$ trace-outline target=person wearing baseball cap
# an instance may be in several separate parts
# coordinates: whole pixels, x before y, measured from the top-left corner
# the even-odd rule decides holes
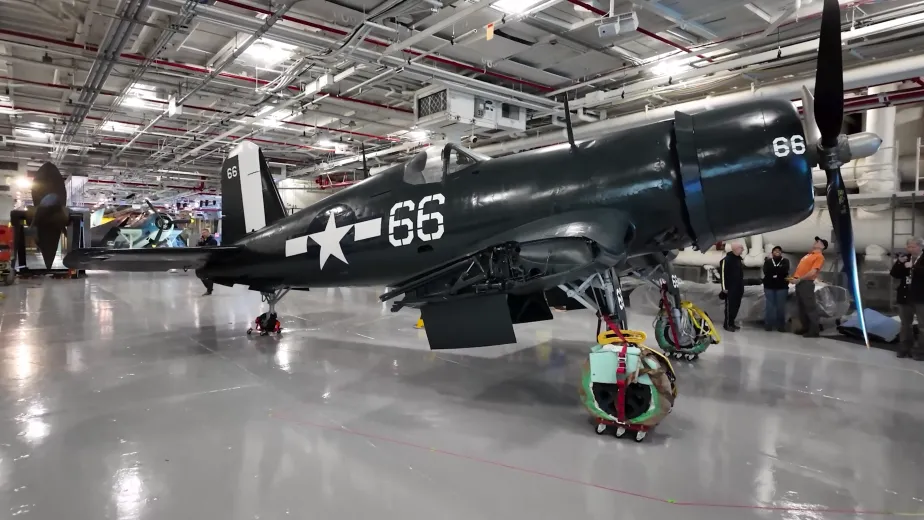
[[[793,275],[792,280],[795,284],[798,311],[802,328],[794,332],[808,338],[819,337],[820,328],[819,319],[819,313],[814,293],[816,279],[824,264],[823,252],[828,248],[828,241],[816,236],[812,250],[801,259]]]

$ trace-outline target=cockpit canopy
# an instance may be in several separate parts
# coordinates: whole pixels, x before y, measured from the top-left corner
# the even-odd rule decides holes
[[[444,145],[437,158],[435,151],[430,149],[421,151],[405,164],[403,180],[410,184],[426,184],[440,182],[445,178],[449,178],[453,174],[490,159],[486,156],[451,143]]]

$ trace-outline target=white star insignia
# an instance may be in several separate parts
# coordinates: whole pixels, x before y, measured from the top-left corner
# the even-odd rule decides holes
[[[320,246],[319,260],[321,270],[330,256],[334,256],[346,264],[348,264],[341,247],[341,241],[354,225],[350,224],[344,227],[337,227],[334,214],[330,212],[328,222],[324,231],[310,234],[309,237]]]

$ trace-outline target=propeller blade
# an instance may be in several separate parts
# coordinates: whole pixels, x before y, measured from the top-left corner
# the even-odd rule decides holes
[[[865,344],[869,348],[869,341],[860,293],[860,287],[851,217],[848,199],[840,168],[825,171],[828,175],[827,196],[828,208],[838,245],[841,254],[849,290],[855,302],[860,326]]]
[[[817,63],[815,89],[815,102],[814,106],[815,120],[821,134],[822,144],[826,147],[832,148],[836,146],[843,120],[843,77],[840,26],[840,9],[838,0],[824,0]]]
[[[814,98],[811,92],[803,85],[802,90],[803,116],[803,123],[806,141],[810,143],[817,143],[821,137],[820,131],[817,125],[816,120],[814,102]]]
[[[849,203],[840,168],[841,163],[837,151],[838,139],[843,121],[844,106],[843,99],[843,79],[840,8],[838,0],[824,0],[817,60],[814,103],[810,105],[811,94],[804,90],[803,97],[806,115],[814,108],[814,119],[820,133],[820,162],[827,175],[827,195],[828,209],[842,259],[844,272],[847,276],[849,289],[854,300],[865,344],[869,349],[869,341],[860,293],[859,279]],[[806,123],[808,138],[810,129]]]

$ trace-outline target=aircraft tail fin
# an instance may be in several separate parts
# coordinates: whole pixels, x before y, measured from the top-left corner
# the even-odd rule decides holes
[[[223,244],[233,244],[248,234],[258,230],[283,218],[286,213],[281,198],[270,173],[268,165],[259,147],[251,142],[245,141],[233,149],[223,164],[221,170],[222,208],[222,221],[221,240]]]

